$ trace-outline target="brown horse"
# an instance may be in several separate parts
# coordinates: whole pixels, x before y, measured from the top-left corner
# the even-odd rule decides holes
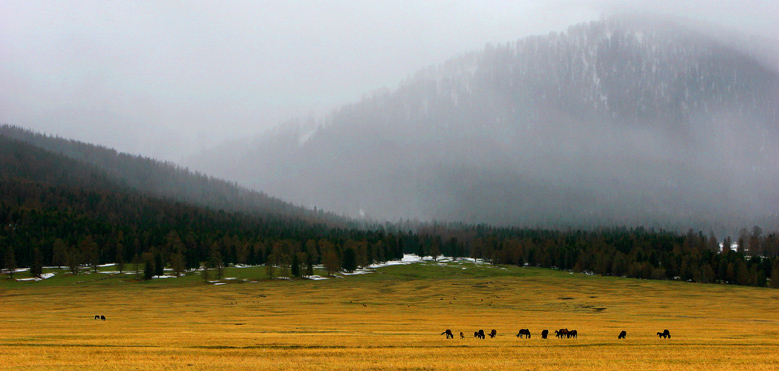
[[[626,337],[626,330],[625,332],[624,330],[620,332],[618,336],[618,339],[625,339]]]
[[[493,328],[489,334],[490,338],[494,338],[497,334],[497,331],[494,329]]]
[[[454,339],[454,336],[451,330],[450,329],[446,329],[445,331],[440,334],[442,335],[446,334],[446,339]]]
[[[562,339],[564,337],[568,337],[569,332],[568,329],[562,329],[558,330],[555,330],[555,336]]]
[[[531,336],[529,329],[520,329],[517,335],[515,336],[519,337],[523,337],[530,338]]]

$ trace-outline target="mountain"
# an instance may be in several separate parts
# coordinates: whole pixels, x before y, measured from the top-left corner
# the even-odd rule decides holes
[[[15,148],[26,143],[25,149],[14,152],[17,159],[32,153],[47,153],[57,159],[40,162],[37,155],[4,168],[4,177],[26,179],[49,184],[104,189],[123,192],[134,192],[146,196],[220,210],[261,215],[298,218],[316,222],[330,221],[335,225],[346,223],[348,219],[318,211],[313,211],[283,201],[260,192],[241,187],[234,183],[196,172],[171,163],[162,162],[149,158],[122,153],[105,147],[36,133],[22,128],[0,124],[0,137],[12,147],[9,141],[17,141]],[[72,163],[65,174],[62,166],[51,166],[52,161],[58,164],[63,162]]]
[[[724,233],[755,224],[776,225],[779,202],[779,149],[775,144],[779,128],[779,73],[745,45],[735,45],[673,21],[616,17],[571,27],[565,32],[524,38],[504,45],[490,45],[417,72],[393,90],[378,91],[359,102],[341,107],[317,122],[302,122],[256,138],[244,146],[232,143],[192,159],[191,166],[295,202],[347,214],[389,219],[408,218],[503,225],[558,227],[587,227],[622,224],[678,229],[696,228]]]

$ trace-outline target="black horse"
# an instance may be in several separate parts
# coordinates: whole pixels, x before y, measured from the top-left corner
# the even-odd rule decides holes
[[[480,330],[476,332],[474,332],[474,337],[480,338],[481,339],[485,339],[485,335],[484,330]]]
[[[624,330],[620,332],[618,336],[618,339],[625,339],[626,337],[626,330],[625,332]]]
[[[446,335],[446,339],[454,339],[454,336],[451,330],[450,329],[446,329],[441,335]]]
[[[497,334],[497,331],[494,329],[493,328],[489,334],[490,338],[494,338]]]
[[[546,329],[544,329],[541,333],[542,339],[547,339],[549,331]]]
[[[578,337],[578,333],[577,330],[571,330],[570,332],[569,330],[567,337],[570,338],[576,338]]]
[[[661,333],[662,332],[657,332],[657,335],[661,338],[671,338],[671,337],[670,333],[668,329],[666,329]]]
[[[520,329],[517,335],[515,336],[519,337],[523,337],[530,338],[531,336],[529,329]]]

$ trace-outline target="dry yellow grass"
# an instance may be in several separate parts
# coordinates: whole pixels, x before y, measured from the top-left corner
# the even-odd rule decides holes
[[[270,281],[214,286],[195,282],[174,286],[165,282],[104,284],[95,282],[76,285],[9,287],[1,290],[0,368],[7,370],[217,370],[560,370],[779,370],[779,290],[597,277],[512,267],[501,275],[447,279],[445,274],[413,277],[414,267],[387,268],[387,274],[322,281]],[[541,329],[578,329],[579,339],[540,339]],[[498,330],[497,338],[482,340],[471,337],[475,329]],[[529,328],[534,336],[529,340],[514,337],[520,328]],[[668,327],[672,334],[671,340],[660,339],[654,334]],[[449,327],[458,337],[448,341],[440,333]],[[617,334],[623,329],[628,332],[627,340],[617,340]],[[108,321],[93,320],[94,314],[105,314]]]

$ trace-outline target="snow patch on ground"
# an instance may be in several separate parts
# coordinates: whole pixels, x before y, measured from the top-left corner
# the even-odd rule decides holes
[[[36,277],[28,278],[16,279],[16,281],[39,281],[47,279],[52,277],[56,274],[52,273],[45,273],[41,274],[41,277]]]

